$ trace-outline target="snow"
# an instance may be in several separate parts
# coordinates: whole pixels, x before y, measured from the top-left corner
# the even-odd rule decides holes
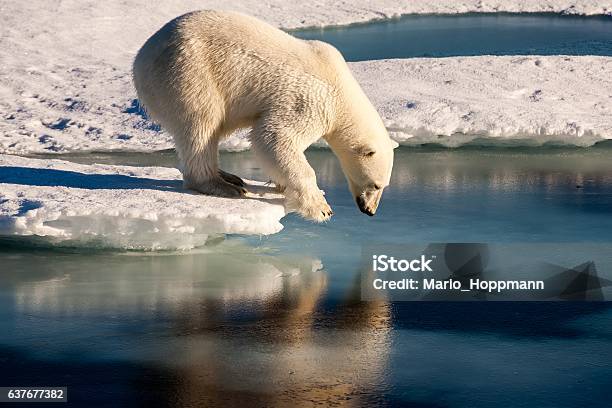
[[[612,57],[567,57],[563,56],[529,57],[502,57],[481,56],[453,58],[386,60],[352,63],[352,70],[381,115],[393,138],[403,144],[416,144],[433,142],[452,147],[467,143],[476,138],[494,138],[499,142],[535,145],[547,142],[588,146],[602,139],[612,139]]]
[[[450,13],[516,11],[588,14],[611,14],[611,1],[572,1],[552,0],[535,2],[524,0],[500,1],[401,1],[381,0],[291,2],[283,0],[234,0],[223,2],[204,0],[176,0],[152,4],[143,0],[98,2],[78,0],[54,1],[34,0],[26,2],[0,2],[1,27],[0,32],[0,153],[15,154],[102,150],[147,151],[172,148],[172,137],[147,120],[136,99],[131,81],[130,68],[135,53],[148,37],[171,18],[195,9],[214,8],[242,11],[284,28],[345,24],[392,17],[409,13]],[[569,97],[579,89],[552,89],[541,95],[545,102],[533,106],[549,105],[548,110],[539,118],[537,109],[524,118],[518,109],[505,110],[507,104],[498,105],[496,93],[474,92],[464,95],[449,93],[460,90],[454,86],[437,86],[432,76],[430,90],[437,92],[437,104],[432,100],[433,96],[420,93],[422,87],[408,83],[414,81],[424,84],[423,74],[434,67],[453,77],[458,87],[462,76],[474,81],[480,71],[474,71],[477,60],[463,58],[441,62],[457,69],[455,73],[448,72],[434,60],[385,62],[385,78],[393,80],[398,74],[404,82],[399,89],[368,76],[368,72],[380,72],[381,62],[366,62],[353,65],[368,94],[376,94],[379,85],[388,90],[389,95],[375,95],[376,106],[385,114],[387,122],[410,130],[393,133],[403,141],[412,133],[424,134],[440,132],[445,135],[468,128],[461,122],[452,121],[443,127],[435,116],[441,111],[446,118],[445,110],[486,113],[478,107],[497,106],[493,111],[502,111],[510,127],[491,130],[486,123],[498,121],[496,117],[478,118],[468,122],[470,130],[484,134],[523,137],[512,133],[512,129],[541,129],[540,133],[563,131],[563,123],[571,123],[570,128],[580,129],[574,134],[612,137],[600,119],[609,108],[608,95],[578,99],[589,103],[568,111]],[[602,94],[610,92],[600,81],[611,75],[607,59],[573,58],[571,64],[575,71],[570,86],[585,86],[589,89],[599,86]],[[547,85],[547,78],[537,75],[545,70],[523,64],[528,78],[511,78],[517,92],[532,92]],[[249,147],[244,137],[234,136],[222,145],[224,150],[241,150]],[[503,70],[517,65],[491,62],[501,70],[495,74],[491,69],[487,78],[500,85]],[[398,109],[397,100],[417,101],[419,109]],[[416,132],[416,118],[431,117],[433,122],[422,124],[422,131]],[[547,69],[551,77],[557,75],[560,68],[549,65]],[[552,96],[567,100],[554,107]],[[518,93],[516,102],[523,106],[524,98]],[[405,67],[416,67],[415,74],[405,71]],[[578,143],[582,144],[591,139],[582,137]],[[425,112],[425,106],[431,106],[431,112]],[[532,83],[540,77],[543,83]],[[593,113],[589,108],[598,103]],[[540,58],[550,63],[554,59]],[[408,116],[416,112],[413,120]]]
[[[0,236],[42,236],[50,243],[65,245],[93,245],[134,249],[188,249],[205,244],[208,239],[223,234],[271,234],[282,230],[280,220],[285,214],[282,196],[272,192],[272,188],[257,182],[247,181],[249,196],[240,200],[206,196],[183,189],[180,172],[173,168],[116,166],[95,164],[85,165],[58,160],[41,160],[0,154]]]

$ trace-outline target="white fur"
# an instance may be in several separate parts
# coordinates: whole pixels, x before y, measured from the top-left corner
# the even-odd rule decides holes
[[[324,42],[300,40],[257,19],[233,12],[200,11],[187,14],[172,20],[151,37],[138,53],[133,66],[134,81],[140,99],[152,118],[173,134],[182,169],[185,186],[205,194],[235,197],[245,194],[239,178],[218,169],[218,142],[238,128],[252,127],[250,137],[252,147],[265,170],[278,187],[285,191],[288,207],[313,220],[324,221],[333,214],[317,184],[315,173],[304,156],[305,149],[321,137],[325,138],[339,159],[355,198],[373,214],[383,189],[389,182],[393,157],[393,145],[379,116],[355,80],[340,53]]]

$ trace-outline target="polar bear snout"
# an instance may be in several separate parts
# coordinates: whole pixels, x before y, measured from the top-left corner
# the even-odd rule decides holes
[[[363,192],[355,198],[357,205],[361,212],[370,216],[374,216],[378,207],[382,195],[383,189],[378,189],[376,190],[371,190]]]

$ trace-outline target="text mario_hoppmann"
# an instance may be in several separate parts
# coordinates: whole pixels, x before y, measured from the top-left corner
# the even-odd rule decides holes
[[[465,286],[459,280],[453,279],[439,279],[425,277],[421,279],[410,278],[390,279],[375,278],[372,282],[374,290],[411,290],[460,291],[467,292],[472,290],[492,292],[498,292],[517,290],[544,290],[544,281],[540,280],[486,280],[478,278],[470,278]],[[398,259],[392,256],[384,255],[373,255],[372,262],[372,272],[433,272],[432,266],[435,256],[429,258],[422,254],[420,258],[408,259]]]

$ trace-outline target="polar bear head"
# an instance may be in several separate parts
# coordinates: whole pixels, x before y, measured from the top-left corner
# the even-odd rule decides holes
[[[360,211],[370,216],[375,214],[379,204],[384,188],[388,186],[390,181],[394,155],[393,151],[399,144],[388,137],[386,130],[375,133],[366,138],[351,138],[351,142],[339,146],[332,144],[332,148],[339,159],[343,171],[347,179],[350,190]]]

